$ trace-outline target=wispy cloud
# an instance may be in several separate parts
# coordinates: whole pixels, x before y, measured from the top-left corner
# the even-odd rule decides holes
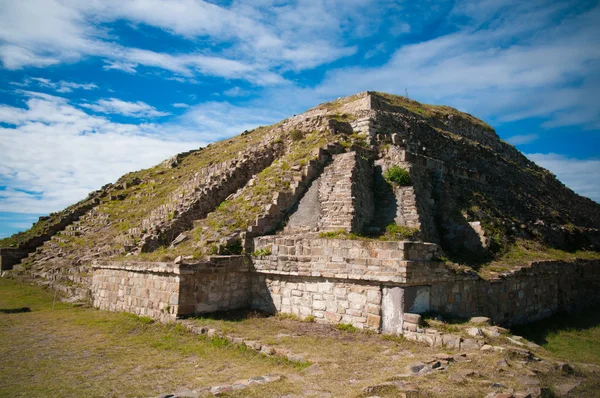
[[[372,7],[371,1],[300,2],[288,5],[267,1],[252,3],[237,1],[226,7],[199,0],[171,0],[167,6],[159,0],[121,2],[116,0],[76,2],[66,0],[30,0],[21,2],[6,2],[0,15],[0,40],[5,43],[0,48],[0,58],[5,68],[17,69],[29,66],[43,67],[64,62],[73,62],[89,56],[103,57],[106,62],[104,69],[136,73],[139,65],[164,69],[180,76],[189,77],[199,74],[246,80],[258,85],[269,85],[286,83],[281,73],[287,70],[299,71],[318,66],[354,54],[358,48],[344,44],[343,36],[369,31],[363,28],[364,13],[385,12],[385,7]],[[118,43],[104,25],[117,20],[126,20],[131,23],[152,26],[189,41],[207,37],[222,45],[182,54],[156,52],[148,49],[125,47]]]
[[[507,138],[506,141],[513,145],[520,145],[527,144],[533,142],[539,138],[540,137],[536,134],[528,134],[524,135],[517,135]]]
[[[576,192],[593,200],[600,203],[600,159],[578,159],[552,153],[548,154],[543,154],[536,153],[525,155],[539,165],[547,169],[556,175],[563,183]]]
[[[81,103],[80,106],[84,107],[96,112],[108,114],[117,114],[130,117],[143,118],[152,118],[170,115],[170,113],[157,110],[156,108],[141,101],[133,102],[129,102],[114,98],[107,99],[101,99],[92,104]]]
[[[0,121],[15,126],[11,128],[0,128],[0,186],[9,186],[0,192],[0,211],[41,214],[58,210],[84,197],[91,191],[106,183],[113,181],[126,172],[152,166],[175,153],[204,145],[206,141],[196,140],[192,135],[182,139],[181,131],[164,131],[151,124],[134,125],[111,122],[105,118],[91,115],[71,105],[64,98],[38,93],[22,92],[28,96],[25,108],[0,105]]]
[[[54,82],[49,79],[43,78],[36,77],[29,79],[37,82],[41,87],[45,87],[50,88],[54,90],[59,93],[71,93],[74,89],[91,90],[97,89],[99,88],[96,84],[92,83],[82,83],[70,82],[64,81]]]

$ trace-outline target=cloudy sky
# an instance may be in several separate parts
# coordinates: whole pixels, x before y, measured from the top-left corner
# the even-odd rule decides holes
[[[600,6],[598,1],[551,1],[469,0],[461,1],[321,0],[293,1],[257,0],[203,1],[199,0],[0,0],[0,237],[28,228],[37,216],[61,209],[127,172],[151,166],[176,153],[228,137],[255,126],[272,123],[325,101],[369,89],[404,94],[423,102],[449,105],[480,117],[495,127],[500,136],[555,174],[574,191],[600,202]]]

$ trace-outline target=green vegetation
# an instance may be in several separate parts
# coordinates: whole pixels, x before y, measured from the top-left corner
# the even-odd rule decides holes
[[[489,131],[493,131],[493,128],[481,120],[472,116],[472,115],[462,112],[448,106],[444,106],[425,104],[410,99],[404,96],[395,95],[381,92],[376,92],[376,95],[385,100],[389,106],[402,108],[412,113],[429,120],[438,119],[444,119],[446,115],[450,115],[464,119]]]
[[[270,249],[266,248],[262,249],[259,249],[254,251],[251,255],[253,257],[261,257],[268,256],[272,254]]]
[[[295,129],[290,132],[290,138],[294,141],[300,141],[304,137],[304,133],[302,131]]]
[[[154,396],[185,386],[192,389],[232,382],[236,380],[274,373],[286,375],[296,373],[297,365],[288,361],[265,357],[251,350],[243,351],[239,347],[219,344],[204,337],[191,334],[178,324],[162,324],[143,317],[122,313],[104,312],[57,302],[53,304],[53,293],[31,286],[0,278],[0,309],[29,307],[31,312],[0,314],[0,360],[2,367],[0,374],[0,396],[59,397]]]
[[[401,186],[408,186],[412,185],[411,178],[409,172],[405,169],[399,166],[391,166],[384,174],[385,180],[391,183]]]
[[[417,239],[420,232],[420,230],[416,228],[405,226],[401,226],[394,223],[387,226],[384,234],[366,235],[353,233],[349,233],[342,229],[333,231],[324,232],[320,232],[318,236],[321,238],[330,239],[359,240],[379,240],[384,241],[407,240],[412,240]]]
[[[223,338],[192,334],[179,324],[163,324],[133,315],[100,311],[59,303],[53,306],[53,294],[39,288],[0,278],[0,309],[30,307],[32,312],[0,313],[0,355],[2,366],[0,374],[0,396],[48,397],[113,396],[144,397],[168,393],[183,388],[198,389],[210,386],[231,384],[238,380],[269,374],[282,375],[281,381],[228,393],[232,397],[279,397],[287,395],[304,396],[317,385],[320,390],[335,392],[336,396],[366,396],[365,387],[377,386],[406,372],[407,366],[420,362],[425,363],[441,350],[406,340],[397,336],[382,336],[345,325],[338,330],[330,325],[314,322],[300,322],[285,316],[268,317],[261,313],[241,311],[213,315],[190,320],[199,326],[209,326],[229,335],[260,342],[278,350],[285,350],[298,355],[306,360],[292,361],[278,357],[261,355],[243,345],[236,345]],[[484,354],[467,352],[469,361],[463,364],[454,362],[445,372],[436,372],[418,379],[418,387],[424,395],[449,397],[484,396],[489,393],[489,384],[479,380],[493,380],[517,391],[524,389],[517,377],[497,370],[497,362],[502,358],[513,364],[519,363],[504,354],[492,351]],[[576,381],[583,383],[573,392],[574,397],[596,397],[599,386],[597,375],[575,363],[575,376],[565,375],[548,367],[555,358],[550,346],[554,343],[546,332],[546,351],[536,350],[535,354],[544,358],[543,362],[531,361],[525,364],[528,370],[533,370],[543,388]],[[557,358],[597,363],[598,323],[598,308],[577,319],[594,319],[590,324],[573,325],[578,332],[565,334],[568,325],[560,326],[558,338],[569,337],[572,352],[558,353]],[[448,377],[465,369],[475,369],[482,374],[479,379],[468,379],[462,382],[449,382]],[[321,367],[317,375],[302,371],[315,362]],[[348,374],[361,382],[349,383]],[[585,340],[586,345],[575,346],[573,342]],[[453,350],[443,349],[451,355],[456,354]],[[391,396],[397,396],[397,391],[390,391]],[[588,346],[593,355],[589,358]]]
[[[600,305],[588,309],[583,312],[571,314],[557,314],[549,318],[533,323],[512,328],[512,332],[536,343],[555,356],[565,361],[589,363],[600,365]]]
[[[418,228],[403,226],[392,223],[387,226],[385,234],[379,239],[384,240],[412,240],[417,238],[420,231]]]
[[[350,324],[346,323],[340,323],[335,325],[335,328],[340,331],[352,333],[357,333],[361,331],[362,330]]]

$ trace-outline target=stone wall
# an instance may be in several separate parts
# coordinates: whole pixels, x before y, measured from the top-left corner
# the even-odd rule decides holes
[[[600,288],[600,260],[579,260],[574,262],[553,261],[535,262],[501,279],[485,280],[478,278],[464,278],[430,285],[430,296],[431,310],[468,317],[475,316],[487,316],[499,324],[506,325],[526,323],[541,319],[559,311],[570,311],[600,302],[600,297],[597,293]]]
[[[199,263],[195,265],[186,265],[189,271],[181,277],[181,282],[179,308],[179,315],[208,313],[218,311],[222,311],[240,308],[249,308],[250,302],[251,276],[247,262],[243,256],[212,256],[208,261]]]
[[[278,312],[293,314],[299,317],[304,318],[312,316],[315,320],[330,323],[346,323],[362,329],[369,329],[378,330],[381,322],[381,290],[379,286],[353,282],[352,283],[323,278],[310,278],[295,276],[276,276],[259,274],[254,280],[252,288],[252,307],[272,313]]]
[[[347,240],[320,238],[309,238],[304,235],[293,236],[268,236],[256,238],[255,243],[256,250],[267,250],[273,254],[254,259],[254,270],[260,273],[345,279],[359,281],[363,280],[402,283],[421,283],[437,278],[443,278],[439,272],[447,272],[442,263],[431,261],[439,252],[439,247],[434,244],[419,242],[380,241],[374,240]]]
[[[106,263],[94,265],[94,271],[92,281],[92,294],[94,307],[104,310],[133,313],[142,316],[148,316],[163,321],[171,321],[175,319],[179,311],[180,270],[178,266],[165,263]]]
[[[173,321],[179,316],[249,307],[251,282],[247,264],[243,256],[212,256],[208,260],[190,264],[157,263],[147,262],[115,262],[107,261],[93,263],[92,289],[93,305],[100,309],[114,311],[123,311],[150,317],[164,321]]]

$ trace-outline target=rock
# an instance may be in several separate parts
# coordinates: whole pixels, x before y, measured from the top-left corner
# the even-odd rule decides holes
[[[466,333],[471,336],[476,337],[484,336],[484,335],[481,329],[473,327],[471,328],[466,329]]]
[[[513,344],[520,346],[524,346],[526,345],[522,342],[514,338],[514,337],[518,337],[517,336],[513,336],[513,338],[509,337],[507,337],[507,341],[508,340]]]
[[[569,383],[566,383],[555,385],[554,389],[556,393],[560,396],[565,396],[569,395],[572,391],[573,390],[581,384],[580,382],[573,382]]]
[[[475,324],[488,324],[488,326],[491,322],[490,318],[486,317],[472,317],[469,321],[470,323]]]
[[[471,339],[465,339],[465,340],[461,342],[460,348],[466,350],[479,350],[480,348],[483,344],[478,342],[477,340]]]
[[[479,377],[480,375],[481,374],[477,371],[469,369],[462,369],[458,371],[459,374],[464,377]]]
[[[423,363],[419,362],[408,366],[408,368],[409,372],[415,374],[419,373],[422,369],[426,368],[427,365]]]
[[[452,355],[443,353],[438,353],[433,356],[433,357],[438,360],[449,361],[447,362],[452,362],[454,361],[454,357]]]
[[[177,256],[174,261],[174,264],[181,264],[183,260],[183,257],[181,256]]]
[[[486,344],[482,346],[480,350],[483,351],[493,351],[494,349],[494,347],[490,345]]]
[[[174,247],[178,245],[188,239],[188,238],[184,233],[180,233],[173,241],[172,240],[171,247]]]
[[[509,366],[508,362],[504,359],[499,359],[496,364],[500,367],[503,368],[508,368]]]
[[[517,378],[517,382],[524,386],[539,386],[540,382],[536,379],[531,377],[523,377],[523,376]]]
[[[485,328],[481,329],[483,334],[488,337],[492,338],[501,337],[501,333],[495,328]]]
[[[422,319],[421,315],[417,314],[409,313],[405,313],[404,312],[403,317],[404,322],[412,323],[413,324],[418,325],[422,325]]]
[[[495,382],[490,385],[490,388],[497,389],[505,388],[507,387],[502,384],[497,382]]]
[[[458,374],[452,374],[447,378],[452,382],[459,383],[464,382],[464,377]]]
[[[515,392],[513,395],[514,398],[533,398],[532,394],[531,393],[527,391],[523,392],[522,391],[520,392]]]
[[[558,370],[565,374],[572,374],[574,373],[574,369],[568,363],[564,363],[561,362],[557,363],[556,368]]]

